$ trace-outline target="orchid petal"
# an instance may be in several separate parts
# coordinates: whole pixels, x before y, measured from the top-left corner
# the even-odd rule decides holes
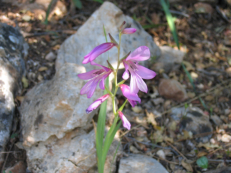
[[[78,74],[78,76],[80,79],[87,80],[94,78],[94,77],[98,75],[95,73],[99,71],[97,68],[96,70],[92,70],[88,72],[84,73]]]
[[[132,107],[136,106],[137,104],[137,102],[129,99],[128,100]]]
[[[112,71],[111,69],[104,66],[96,63],[93,61],[89,62],[91,63],[91,65],[97,66],[103,68],[106,72],[107,70],[107,72],[111,70]]]
[[[118,111],[119,117],[120,117],[122,121],[123,127],[127,128],[129,131],[131,127],[131,124],[130,123],[121,111]]]
[[[91,85],[87,95],[87,98],[91,98],[92,97],[94,93],[96,88],[99,81],[99,80],[97,77],[95,80],[94,78],[92,85]]]
[[[133,71],[131,74],[131,78],[130,83],[131,92],[136,94],[140,91],[139,90],[138,84],[136,80],[136,76],[137,75],[133,74]]]
[[[124,60],[123,62],[125,69],[125,70],[122,77],[125,81],[126,80],[129,78],[129,72],[128,71],[129,67],[125,62]]]
[[[124,30],[123,28],[122,34],[131,34],[136,32],[136,29],[134,28],[125,28]]]
[[[136,85],[137,88],[136,89],[135,87],[133,91],[132,89],[133,89],[131,86],[131,91],[133,93],[139,93],[135,91],[137,91],[137,89],[138,87],[138,90],[140,90],[146,93],[147,93],[148,89],[146,84],[140,76],[135,74],[132,74],[131,77],[132,78],[135,80],[131,81],[131,85],[134,81],[134,85]]]
[[[137,61],[142,61],[146,60],[150,58],[150,51],[148,47],[144,46],[141,46],[139,47],[129,55],[126,59],[126,61],[130,60]]]
[[[97,58],[98,56],[112,48],[112,47],[116,45],[113,43],[104,43],[100,45],[95,47],[90,53],[85,56],[83,62],[81,63],[85,64],[90,62]]]
[[[99,98],[95,101],[87,108],[86,112],[89,113],[96,109],[99,105],[103,103],[110,95],[108,94],[104,95],[103,96]]]
[[[123,84],[121,85],[120,86],[121,90],[123,94],[127,99],[137,101],[138,101],[140,104],[141,100],[138,96],[137,94],[133,93],[130,92],[130,87],[124,84]]]
[[[149,69],[137,64],[136,65],[138,70],[136,72],[141,78],[146,79],[151,79],[155,77],[156,75],[156,73],[154,71],[150,70]]]

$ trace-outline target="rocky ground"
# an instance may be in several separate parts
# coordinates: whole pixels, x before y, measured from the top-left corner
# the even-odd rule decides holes
[[[165,15],[158,1],[132,1],[122,1],[111,1],[126,14],[142,25],[145,30],[151,35],[153,41],[161,48],[156,50],[147,66],[156,71],[158,75],[154,79],[146,81],[149,89],[148,94],[139,93],[143,103],[133,108],[126,106],[124,113],[132,123],[131,131],[120,129],[119,136],[121,140],[122,154],[118,159],[128,156],[132,153],[137,155],[128,160],[124,159],[120,161],[121,167],[125,164],[124,170],[129,169],[125,165],[137,164],[135,158],[143,157],[149,164],[151,158],[158,160],[168,172],[181,173],[206,171],[212,173],[218,173],[225,169],[230,170],[231,154],[231,126],[230,122],[231,116],[231,2],[227,1],[195,1],[186,3],[179,0],[170,0],[170,6],[171,12],[174,17],[180,44],[180,52],[177,48],[167,23]],[[0,21],[19,28],[29,46],[28,55],[25,60],[27,73],[23,80],[23,87],[22,94],[15,99],[16,106],[20,107],[25,95],[36,86],[39,91],[39,85],[47,80],[53,80],[58,66],[62,66],[61,60],[57,58],[58,51],[65,40],[70,36],[76,33],[80,27],[84,25],[94,11],[100,7],[101,3],[93,1],[83,1],[81,9],[75,8],[71,1],[59,1],[52,8],[48,24],[44,25],[44,16],[49,4],[43,4],[45,8],[36,9],[38,4],[29,3],[22,4],[1,2],[0,11]],[[26,168],[26,151],[15,146],[21,139],[21,126],[19,113],[16,109],[10,141],[8,142],[2,171],[15,165]],[[198,166],[197,160],[203,156],[208,159],[208,166],[205,170]],[[118,92],[118,104],[122,103],[125,98]],[[62,70],[70,69],[74,71],[76,67],[66,66]],[[163,52],[158,58],[158,51]],[[38,98],[45,97],[46,93]],[[56,85],[62,86],[61,82]]]

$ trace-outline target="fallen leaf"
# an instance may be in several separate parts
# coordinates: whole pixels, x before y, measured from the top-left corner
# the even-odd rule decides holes
[[[151,111],[150,113],[146,110],[145,110],[147,117],[147,122],[151,123],[156,130],[157,122],[155,120],[155,116]]]
[[[181,163],[182,165],[187,171],[192,172],[193,172],[193,168],[192,168],[191,164],[188,163],[184,160],[182,160]]]
[[[29,86],[28,81],[23,75],[21,82],[22,81],[24,89],[25,88],[27,88]]]

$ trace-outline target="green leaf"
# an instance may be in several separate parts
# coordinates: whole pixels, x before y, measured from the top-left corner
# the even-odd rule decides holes
[[[73,0],[74,5],[78,8],[81,9],[82,8],[82,4],[80,0]]]
[[[13,133],[10,137],[12,139],[18,136],[18,134],[17,133]]]
[[[103,0],[94,0],[92,1],[98,2],[102,4],[103,4]]]
[[[54,2],[58,0],[52,0],[50,3],[46,12],[46,15],[44,23],[46,26],[48,23],[48,17],[50,13],[51,8],[53,3],[56,3]]]
[[[207,169],[208,167],[208,161],[207,157],[204,156],[198,159],[197,160],[196,162],[198,166],[204,169]]]
[[[193,81],[193,80],[190,74],[183,63],[181,64],[183,68],[183,69],[185,72],[190,82],[193,87],[193,88],[195,92],[195,88],[196,89],[194,84]]]
[[[114,137],[117,131],[120,127],[122,122],[121,123],[121,119],[120,122],[115,126],[117,127],[113,127],[114,123],[113,124],[109,131],[108,132],[106,136],[103,148],[103,154],[102,152],[103,161],[105,162],[108,151],[114,139]],[[118,122],[116,121],[114,120],[114,122]],[[117,117],[115,118],[118,118],[118,114]]]
[[[100,111],[98,117],[97,129],[96,134],[96,146],[98,162],[98,169],[99,173],[103,173],[104,169],[104,167],[105,159],[104,161],[102,156],[103,148],[103,144],[104,134],[105,126],[106,116],[107,100],[103,102],[100,107]],[[106,87],[109,87],[109,78],[107,78],[106,81]],[[108,91],[104,90],[104,94],[107,94],[107,92]]]
[[[169,6],[168,5],[165,1],[166,0],[160,0],[160,2],[162,6],[165,13],[168,24],[173,35],[174,40],[176,43],[179,50],[179,42],[178,38],[177,33],[174,22],[174,19],[171,14],[169,10]]]
[[[106,42],[108,42],[107,39],[106,29],[105,28],[103,24],[103,29]]]
[[[117,153],[121,143],[120,141],[117,146],[116,150],[114,154],[113,159],[111,163],[110,169],[110,173],[111,173],[111,168],[113,164]]]
[[[161,26],[165,26],[167,24],[151,24],[147,25],[142,25],[143,29],[157,28],[157,27]]]

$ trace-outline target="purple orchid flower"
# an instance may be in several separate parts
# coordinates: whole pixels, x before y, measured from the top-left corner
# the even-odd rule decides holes
[[[131,127],[131,124],[130,123],[121,111],[118,111],[119,117],[120,117],[122,121],[123,127],[127,128],[129,131]]]
[[[117,45],[114,43],[104,43],[100,45],[95,47],[90,53],[85,56],[83,62],[81,63],[86,64],[93,61],[95,59],[100,55],[105,52],[109,50],[113,47]]]
[[[138,93],[139,89],[140,90],[144,92],[147,93],[148,89],[147,86],[143,80],[144,79],[151,79],[155,77],[156,75],[156,73],[155,72],[144,67],[138,64],[139,61],[143,61],[149,59],[150,57],[150,52],[148,47],[144,46],[140,46],[134,51],[125,59],[124,58],[123,63],[125,67],[125,71],[123,74],[123,79],[127,80],[129,77],[129,71],[131,75],[130,88],[131,86],[131,92],[134,93]]]
[[[126,28],[122,30],[122,34],[132,34],[136,32],[136,29],[134,28]]]
[[[87,98],[91,98],[94,93],[95,90],[99,82],[99,86],[103,91],[105,88],[105,80],[110,74],[113,70],[104,66],[98,64],[92,61],[91,64],[94,65],[101,67],[103,69],[98,69],[92,70],[88,72],[79,74],[78,75],[79,78],[85,80],[89,80],[83,87],[80,92],[81,96],[83,94],[87,94]]]
[[[88,114],[94,110],[106,100],[106,99],[111,95],[108,94],[104,95],[96,100],[86,109],[86,113]]]
[[[138,104],[137,103],[137,102],[141,103],[141,100],[136,93],[132,93],[130,90],[130,87],[124,84],[121,84],[120,87],[123,94],[128,100],[132,107],[133,107]]]

